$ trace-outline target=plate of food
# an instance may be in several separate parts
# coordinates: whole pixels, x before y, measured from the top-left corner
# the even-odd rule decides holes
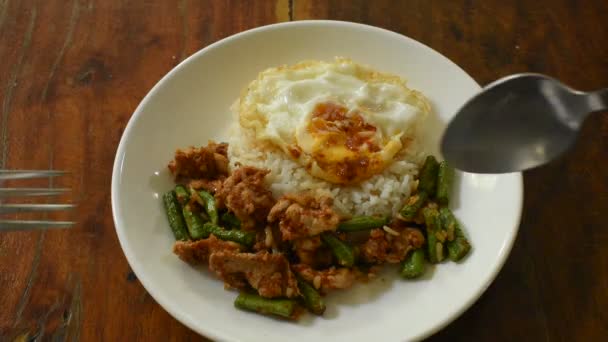
[[[304,21],[265,26],[238,34],[204,48],[175,67],[144,98],[127,125],[118,148],[112,177],[112,206],[117,235],[130,265],[150,295],[175,318],[202,335],[215,339],[233,341],[333,340],[364,341],[380,338],[384,341],[419,340],[441,329],[468,308],[490,284],[506,260],[516,236],[521,213],[523,186],[521,174],[483,175],[459,172],[443,162],[438,152],[439,140],[447,122],[464,102],[480,89],[479,85],[459,67],[431,48],[397,33],[365,25],[331,21]]]

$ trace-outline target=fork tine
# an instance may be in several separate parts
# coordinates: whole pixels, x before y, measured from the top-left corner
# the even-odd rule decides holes
[[[64,171],[54,170],[39,171],[41,170],[0,170],[0,180],[19,179],[37,178],[48,177],[53,177],[63,175],[68,173]]]
[[[0,220],[0,231],[19,230],[30,230],[52,228],[69,228],[75,225],[77,223],[70,221],[41,221],[7,220]]]
[[[29,212],[52,211],[70,210],[76,206],[73,204],[0,204],[0,214],[12,213]]]
[[[0,198],[15,196],[51,196],[58,195],[71,191],[67,188],[0,188]]]

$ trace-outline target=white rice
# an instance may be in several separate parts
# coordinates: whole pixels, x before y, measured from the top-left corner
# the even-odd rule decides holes
[[[266,181],[276,199],[286,193],[292,193],[310,190],[327,190],[333,195],[335,208],[339,214],[345,217],[363,215],[394,215],[402,206],[404,202],[417,185],[415,178],[418,172],[420,157],[419,153],[414,152],[414,144],[409,145],[408,152],[397,155],[393,163],[380,174],[374,176],[367,180],[353,186],[343,186],[331,183],[312,176],[302,167],[279,150],[264,148],[256,145],[252,133],[241,129],[237,119],[230,135],[228,152],[231,168],[238,164],[268,169],[272,172],[266,177]]]

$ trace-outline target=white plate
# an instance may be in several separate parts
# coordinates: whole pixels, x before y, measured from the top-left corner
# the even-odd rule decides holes
[[[472,304],[491,283],[507,258],[516,235],[521,212],[523,187],[521,174],[497,175],[460,174],[455,199],[455,213],[463,223],[474,247],[472,254],[462,264],[446,263],[429,272],[424,280],[402,281],[394,277],[395,269],[386,270],[381,278],[369,284],[359,284],[351,290],[333,293],[327,297],[327,311],[324,317],[307,316],[298,323],[285,322],[237,310],[232,305],[237,292],[224,290],[222,283],[209,273],[190,267],[172,254],[173,237],[168,226],[159,196],[173,186],[165,166],[176,148],[207,143],[208,138],[222,139],[230,119],[229,107],[246,84],[265,68],[307,59],[331,59],[335,56],[343,56],[407,78],[411,87],[421,91],[429,98],[441,121],[445,123],[466,99],[479,90],[479,85],[454,63],[425,45],[398,34],[378,28],[352,23],[328,21],[304,21],[267,26],[241,33],[213,44],[195,54],[176,67],[159,82],[143,100],[128,123],[117,152],[112,176],[112,206],[117,233],[124,252],[133,270],[152,297],[172,315],[190,328],[211,338],[235,341],[311,341],[321,339],[337,341],[388,341],[421,339],[435,332],[453,320]]]

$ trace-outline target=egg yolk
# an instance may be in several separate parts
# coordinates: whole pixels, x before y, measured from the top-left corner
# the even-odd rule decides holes
[[[314,108],[307,128],[314,141],[311,157],[316,163],[333,182],[343,184],[355,183],[365,179],[382,170],[384,164],[379,156],[374,153],[381,150],[376,141],[376,127],[366,122],[361,115],[354,111],[349,112],[348,108],[334,103],[319,103]]]
[[[338,145],[344,146],[349,150],[355,152],[366,149],[373,153],[380,149],[373,141],[377,128],[365,122],[361,115],[353,113],[347,117],[348,108],[332,103],[323,103],[315,106],[309,126],[309,130],[311,134],[322,138],[328,147]]]

